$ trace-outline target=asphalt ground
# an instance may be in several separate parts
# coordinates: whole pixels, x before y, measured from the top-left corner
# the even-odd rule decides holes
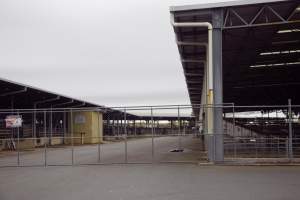
[[[193,164],[116,164],[114,165],[65,166],[31,167],[8,167],[0,169],[0,200],[7,200],[80,200],[84,199],[95,200],[103,199],[108,200],[191,200],[197,199],[214,200],[222,200],[226,199],[235,200],[282,200],[286,199],[291,200],[300,200],[300,167],[294,166],[201,166]]]
[[[173,136],[155,137],[152,144],[152,137],[125,140],[121,140],[116,142],[110,142],[100,145],[100,149],[97,144],[93,145],[82,145],[73,147],[73,157],[72,154],[72,146],[48,146],[45,152],[45,148],[38,148],[26,150],[19,153],[19,165],[24,166],[41,166],[46,164],[49,165],[72,165],[72,156],[74,165],[87,164],[97,164],[126,163],[141,163],[164,162],[190,162],[195,163],[202,162],[206,162],[207,156],[203,150],[200,138],[190,135],[184,136]],[[18,166],[18,153],[15,151],[11,152],[0,152],[0,167],[7,166]],[[184,149],[184,152],[169,152],[175,149]]]

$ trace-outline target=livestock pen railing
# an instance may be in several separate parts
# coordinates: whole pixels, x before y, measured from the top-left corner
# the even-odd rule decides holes
[[[81,137],[26,138],[18,139],[1,139],[0,143],[15,143],[15,150],[0,152],[0,167],[9,166],[41,166],[64,165],[81,165],[104,164],[122,164],[145,163],[190,163],[207,162],[206,156],[203,150],[203,145],[199,139],[199,136],[191,134],[179,135],[153,135],[131,136],[124,135],[99,137],[83,137],[83,144]],[[44,145],[35,146],[33,145],[38,142]],[[57,142],[55,145],[53,141]]]
[[[257,160],[267,158],[286,159],[296,163],[300,153],[300,133],[299,114],[300,106],[294,105],[238,106],[231,103],[220,105],[174,105],[152,106],[112,107],[84,108],[54,108],[0,110],[0,166],[11,166],[65,164],[71,165],[80,164],[128,163],[132,161],[136,163],[175,162],[207,162],[210,158],[208,154],[217,150],[220,143],[216,142],[221,138],[224,157],[224,162],[245,159],[252,159]],[[214,121],[215,110],[222,114],[222,121]],[[222,130],[218,133],[215,128],[218,122]],[[128,154],[130,148],[130,159],[126,159]]]

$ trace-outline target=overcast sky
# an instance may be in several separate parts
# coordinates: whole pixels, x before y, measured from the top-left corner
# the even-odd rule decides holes
[[[133,105],[184,104],[189,104],[189,99],[177,48],[175,44],[174,33],[169,21],[169,5],[182,5],[217,1],[199,0],[105,0],[0,0],[0,59],[1,77],[22,83],[89,101],[102,105],[110,106]]]

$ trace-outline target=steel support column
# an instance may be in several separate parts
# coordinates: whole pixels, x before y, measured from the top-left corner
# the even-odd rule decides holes
[[[50,125],[49,123],[50,127],[50,144],[49,145],[51,146],[53,134],[53,112],[52,107],[51,105],[50,112]]]
[[[212,12],[213,37],[212,41],[213,41],[213,71],[214,99],[213,119],[214,147],[214,162],[222,162],[224,159],[223,134],[223,111],[222,107],[223,101],[223,92],[222,85],[223,81],[222,68],[222,31],[223,13],[223,9],[217,9]]]
[[[289,129],[288,144],[288,155],[290,159],[293,158],[293,134],[292,125],[293,119],[292,115],[293,117],[292,110],[291,99],[288,99],[288,115]]]
[[[65,145],[65,141],[67,134],[67,123],[66,110],[64,110],[63,113],[63,142]]]

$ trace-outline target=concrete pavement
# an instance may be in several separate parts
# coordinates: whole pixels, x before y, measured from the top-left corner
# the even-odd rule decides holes
[[[99,145],[90,145],[74,146],[74,152],[73,157],[74,164],[95,164],[102,163],[106,164],[111,163],[123,163],[127,162],[142,163],[152,163],[152,138],[147,138],[131,139],[127,141],[127,147],[125,146],[125,141],[113,142],[114,143],[101,144],[100,149],[100,162],[99,159]],[[202,151],[202,146],[200,138],[190,135],[186,135],[179,138],[174,136],[155,137],[153,143],[154,150],[153,153],[154,162],[204,162],[206,158],[205,152]],[[40,166],[45,164],[45,156],[47,159],[47,165],[72,165],[72,150],[71,146],[53,146],[51,147],[47,147],[46,154],[45,153],[44,148],[38,148],[31,151],[22,151],[20,154],[20,165],[25,166]],[[17,152],[0,152],[0,166],[17,166]],[[173,153],[169,151],[178,148],[180,146],[186,150],[180,153]],[[127,159],[125,152],[127,148]]]
[[[293,200],[298,200],[300,197],[300,167],[291,166],[289,167],[262,167],[254,166],[250,167],[242,166],[201,166],[189,164],[158,164],[154,165],[148,164],[138,164],[128,165],[67,166],[37,167],[9,168],[0,168],[0,200],[7,200],[80,200],[84,199],[95,200],[103,199],[108,200],[191,200],[199,199],[212,200],[258,200],[282,200],[286,199]]]

